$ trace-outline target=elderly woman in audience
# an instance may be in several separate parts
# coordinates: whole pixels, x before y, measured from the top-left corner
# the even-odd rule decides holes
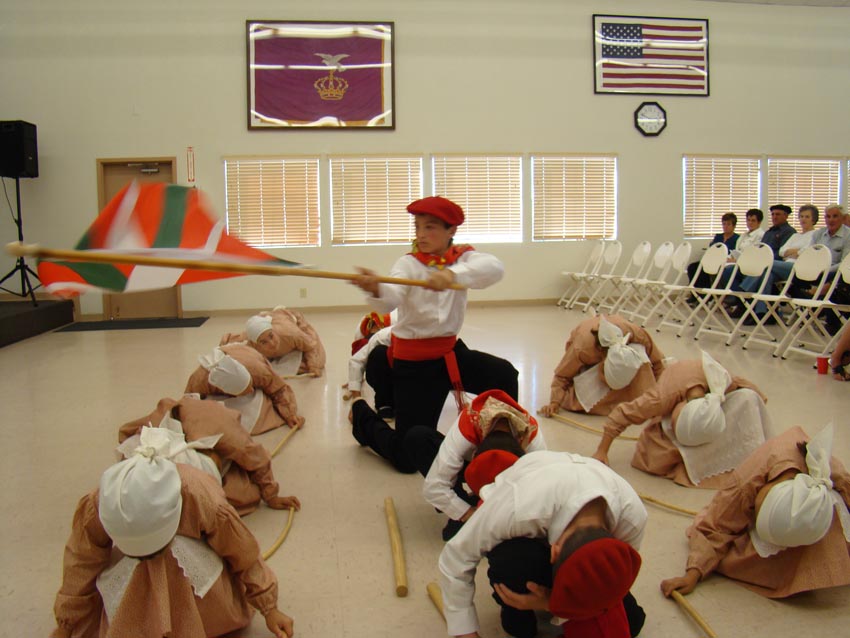
[[[674,362],[666,367],[656,386],[630,402],[620,404],[609,414],[602,439],[593,457],[608,464],[608,452],[614,439],[629,426],[651,421],[641,432],[632,461],[632,466],[648,473],[669,478],[682,486],[716,489],[725,485],[732,470],[765,440],[765,430],[770,430],[770,422],[764,406],[765,397],[754,384],[745,379],[733,376],[707,353],[703,352],[701,360],[687,360]]]
[[[552,382],[549,403],[540,408],[540,413],[548,417],[562,409],[606,416],[617,404],[632,400],[653,387],[664,368],[664,355],[644,329],[617,315],[592,317],[583,321],[572,331],[566,343],[564,355],[556,368]]]
[[[850,584],[850,476],[839,460],[831,455],[832,424],[811,439],[799,426],[765,442],[734,471],[732,483],[725,489],[716,493],[711,502],[697,516],[687,532],[689,547],[685,576],[663,580],[660,586],[665,596],[670,596],[674,590],[686,595],[714,571],[737,581],[746,588],[769,598],[783,598],[799,592]]]

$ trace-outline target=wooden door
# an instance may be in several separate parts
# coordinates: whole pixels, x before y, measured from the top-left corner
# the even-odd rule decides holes
[[[176,183],[176,157],[159,157],[157,158],[135,158],[97,159],[99,210],[103,208],[121,189],[134,179],[141,183],[161,182]],[[103,295],[104,319],[128,319],[169,317],[173,318],[182,317],[182,305],[179,285],[160,290]]]

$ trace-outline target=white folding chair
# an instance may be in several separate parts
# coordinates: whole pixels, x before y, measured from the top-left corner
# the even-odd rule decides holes
[[[716,284],[728,259],[728,249],[724,243],[717,243],[708,247],[702,256],[691,280],[684,284],[669,284],[664,286],[661,297],[650,313],[650,316],[660,315],[661,319],[655,330],[659,331],[666,325],[680,329],[676,337],[681,337],[684,331],[691,323],[701,307],[703,302],[700,293],[702,288],[695,285],[703,273],[711,278],[710,288]],[[687,299],[692,295],[697,296],[698,300],[697,307],[688,314],[687,310]]]
[[[722,335],[727,337],[726,345],[730,345],[736,336],[741,333],[745,314],[738,318],[732,317],[723,302],[730,299],[735,299],[742,304],[748,304],[754,295],[763,293],[767,280],[765,276],[773,265],[774,255],[772,249],[765,244],[758,242],[747,247],[739,256],[724,287],[703,290],[698,298],[699,304],[705,310],[706,314],[694,336],[695,341],[704,334]],[[755,292],[736,291],[731,288],[739,275],[745,277],[761,277],[760,287]]]
[[[778,311],[780,304],[789,302],[792,298],[789,293],[795,277],[804,281],[815,282],[816,296],[823,292],[832,257],[828,246],[816,244],[808,247],[801,251],[793,265],[792,270],[787,280],[778,294],[761,293],[753,295],[751,304],[746,306],[744,317],[752,316],[755,321],[755,325],[747,338],[741,346],[744,350],[754,343],[760,343],[773,346],[784,337],[789,327],[784,322]],[[782,332],[780,339],[767,329],[767,323],[771,318]],[[756,314],[755,307],[758,302],[765,302],[766,310],[760,317]]]
[[[612,274],[622,254],[622,243],[617,240],[611,240],[606,243],[599,269],[596,273],[584,278],[567,307],[572,308],[576,306],[581,306],[583,311],[586,311],[596,292],[606,281],[602,278]],[[583,301],[578,301],[583,293],[587,298]]]
[[[780,342],[773,354],[786,359],[790,351],[812,356],[826,356],[832,349],[846,321],[844,314],[850,312],[850,304],[832,301],[833,294],[841,285],[850,286],[850,254],[842,260],[830,286],[822,297],[815,296],[811,299],[801,299],[793,298],[788,302],[796,312],[796,320],[786,333],[786,337]],[[840,327],[833,336],[820,321],[823,313],[829,311],[834,312],[840,321]]]
[[[651,282],[658,281],[666,281],[667,274],[672,264],[672,259],[675,249],[673,242],[668,241],[661,244],[656,250],[645,272],[639,277],[624,283],[624,290],[620,297],[613,305],[610,314],[619,314],[629,318],[639,304],[642,297],[643,288]]]
[[[655,309],[663,294],[665,286],[681,284],[687,281],[687,265],[689,261],[691,252],[691,244],[683,241],[674,251],[670,261],[670,267],[663,281],[651,281],[643,287],[643,293],[639,304],[632,313],[631,320],[636,323],[639,318],[642,328],[655,316]]]
[[[602,285],[597,288],[594,295],[598,300],[596,307],[597,313],[611,309],[625,291],[629,282],[645,275],[645,271],[650,267],[651,245],[650,241],[642,241],[634,249],[631,258],[621,274],[601,275]],[[594,300],[592,299],[587,303],[592,304]]]
[[[581,270],[577,271],[562,271],[562,275],[567,277],[567,287],[556,305],[563,305],[566,309],[566,305],[570,299],[573,291],[573,286],[578,286],[585,277],[597,271],[600,267],[604,250],[605,244],[604,240],[597,240],[592,249],[585,264]]]

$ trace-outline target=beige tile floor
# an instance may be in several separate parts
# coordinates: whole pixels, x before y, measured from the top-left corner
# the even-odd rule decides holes
[[[77,499],[97,484],[100,474],[112,462],[118,424],[148,413],[162,396],[179,396],[199,354],[217,345],[220,334],[241,329],[241,319],[233,316],[214,316],[200,328],[46,334],[0,349],[0,403],[3,407],[2,509],[0,567],[0,636],[47,636],[53,625],[52,603],[61,578],[62,552]],[[421,477],[397,475],[379,459],[354,443],[339,390],[346,377],[351,338],[363,311],[307,312],[329,352],[327,374],[320,379],[292,381],[302,412],[308,420],[304,430],[293,437],[273,464],[284,494],[296,494],[304,504],[287,541],[269,561],[280,580],[280,607],[295,618],[298,637],[420,637],[444,635],[444,624],[426,596],[425,585],[436,578],[444,518],[420,498]],[[699,343],[731,370],[756,382],[769,396],[768,407],[779,431],[800,423],[813,434],[832,419],[836,425],[835,455],[850,463],[850,386],[816,374],[809,359],[774,360],[764,347],[747,351],[724,347],[718,339],[704,339]],[[721,637],[847,636],[850,625],[850,587],[804,594],[785,601],[766,600],[717,575],[701,585],[689,598]],[[547,399],[552,370],[560,357],[567,334],[586,315],[542,305],[470,308],[462,336],[470,346],[509,358],[520,371],[520,402],[535,409]],[[648,612],[645,638],[700,636],[700,632],[657,588],[661,579],[682,572],[686,551],[684,532],[690,519],[649,506],[650,517],[643,547],[644,565],[633,592]],[[711,492],[686,489],[630,468],[631,442],[616,442],[612,450],[611,464],[640,491],[694,510],[709,501]],[[408,598],[396,598],[383,506],[386,495],[394,498],[403,534],[410,590]],[[591,454],[598,437],[548,420],[543,425],[550,448]],[[262,508],[245,520],[264,548],[270,546],[285,522],[287,514]],[[479,571],[477,602],[485,638],[501,636],[497,611]],[[658,343],[668,355],[686,359],[698,355],[693,339],[676,339],[669,331],[658,335]],[[269,636],[260,618],[238,635],[246,638]],[[284,433],[276,430],[260,437],[271,449]],[[601,425],[600,417],[580,417],[586,424]]]

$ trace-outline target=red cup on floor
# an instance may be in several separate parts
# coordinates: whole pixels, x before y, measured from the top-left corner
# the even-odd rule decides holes
[[[828,373],[829,367],[829,357],[817,357],[817,370],[818,374],[824,375]]]

